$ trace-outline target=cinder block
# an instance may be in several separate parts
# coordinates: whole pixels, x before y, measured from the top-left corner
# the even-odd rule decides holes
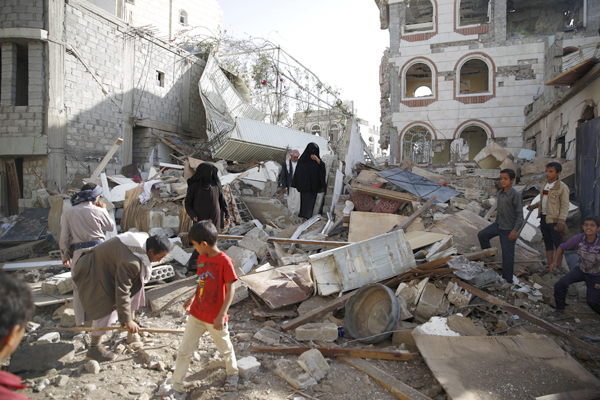
[[[283,359],[281,360],[277,360],[276,364],[277,366],[274,373],[285,380],[293,387],[298,390],[303,390],[309,387],[317,384],[317,381],[308,373],[301,369],[301,368],[294,365],[288,360]]]
[[[160,280],[164,280],[175,276],[175,272],[173,266],[169,265],[159,265],[161,266],[156,266],[152,268],[152,270],[151,277],[149,282],[159,281]]]
[[[62,312],[60,316],[61,320],[60,325],[67,328],[74,327],[76,326],[75,313],[73,309],[71,308],[67,308],[62,311]]]
[[[47,279],[42,284],[41,289],[43,293],[51,295],[60,294],[64,294],[69,293],[73,291],[73,284],[71,276],[71,271],[65,273],[53,276]]]
[[[254,356],[248,356],[237,361],[237,365],[239,370],[239,375],[245,380],[249,379],[256,374],[259,370],[261,365]]]
[[[442,304],[444,297],[444,292],[436,287],[433,283],[428,283],[425,288],[415,311],[415,321],[423,323],[429,320],[433,316],[437,315],[438,309]]]
[[[392,337],[392,345],[397,346],[404,344],[409,347],[416,348],[417,346],[412,334],[414,328],[419,325],[410,322],[400,321],[396,327]]]
[[[303,341],[315,340],[328,341],[335,341],[338,337],[338,329],[336,324],[330,323],[310,323],[298,327],[295,331],[296,340]]]
[[[300,356],[298,360],[298,364],[316,380],[318,381],[322,379],[326,376],[330,369],[329,365],[319,350],[315,349],[310,350],[305,352]]]

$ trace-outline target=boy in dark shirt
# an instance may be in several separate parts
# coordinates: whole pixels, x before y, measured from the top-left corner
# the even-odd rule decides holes
[[[34,311],[34,306],[33,295],[27,284],[0,271],[0,362],[10,356],[17,348],[24,334],[26,325]],[[27,397],[14,391],[28,387],[22,384],[20,378],[8,372],[0,371],[0,399],[7,400],[27,400]]]
[[[227,379],[224,386],[225,391],[233,391],[237,390],[238,370],[234,350],[229,335],[227,324],[228,319],[227,312],[232,302],[235,290],[234,283],[237,279],[234,268],[233,261],[223,252],[219,250],[216,244],[218,235],[217,227],[209,220],[204,220],[192,226],[189,233],[189,238],[199,255],[197,263],[198,285],[194,295],[184,303],[184,309],[190,313],[183,337],[181,345],[178,351],[175,370],[171,382],[174,389],[162,398],[173,398],[177,399],[185,397],[183,382],[189,366],[191,357],[197,348],[200,337],[208,330],[218,350],[225,360],[226,364]]]
[[[478,238],[482,249],[487,249],[491,247],[490,240],[499,235],[501,245],[502,255],[502,278],[509,283],[513,284],[514,258],[516,241],[520,227],[523,223],[523,204],[521,194],[512,187],[516,177],[514,170],[510,169],[505,169],[501,171],[500,180],[503,190],[498,193],[496,222],[478,232]]]
[[[587,303],[593,311],[600,314],[600,237],[597,235],[600,230],[600,219],[595,216],[589,216],[584,219],[583,224],[584,233],[579,234],[559,246],[553,262],[550,266],[550,272],[553,272],[556,268],[563,252],[569,250],[577,249],[577,253],[579,266],[574,268],[557,282],[554,287],[554,293],[556,305],[556,312],[557,316],[564,314],[565,308],[565,301],[569,285],[578,282],[585,281],[587,289]]]

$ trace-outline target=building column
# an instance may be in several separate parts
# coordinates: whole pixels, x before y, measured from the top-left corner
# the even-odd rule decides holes
[[[17,45],[14,43],[1,43],[1,52],[2,72],[0,81],[1,83],[1,94],[0,103],[4,106],[16,106],[17,80]]]
[[[64,59],[65,49],[62,40],[64,21],[64,0],[48,0],[48,16],[49,36],[50,40],[47,44],[47,71],[45,83],[47,90],[47,124],[46,129],[48,137],[48,182],[47,186],[51,189],[66,191],[67,183],[66,148],[66,129],[67,117],[64,105],[65,85],[64,81],[65,69]]]
[[[133,127],[131,120],[134,115],[134,83],[135,55],[135,40],[124,40],[123,57],[123,62],[122,109],[121,113],[122,117],[122,136],[123,142],[121,146],[121,163],[123,167],[133,163]]]
[[[497,44],[505,42],[507,37],[507,0],[495,0],[493,4],[493,24],[494,40]]]

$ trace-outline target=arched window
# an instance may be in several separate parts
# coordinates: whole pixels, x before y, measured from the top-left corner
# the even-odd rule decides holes
[[[490,92],[490,69],[487,63],[484,60],[477,58],[467,60],[462,66],[459,71],[459,79],[460,85],[459,94],[473,94],[486,93]]]
[[[460,131],[460,137],[452,141],[450,150],[452,159],[453,162],[472,161],[487,144],[488,138],[488,133],[483,127],[476,125],[468,125]]]
[[[404,98],[412,98],[433,96],[433,76],[431,67],[425,63],[417,62],[409,67],[404,77]]]
[[[185,26],[186,25],[188,24],[188,14],[185,10],[181,10],[179,16],[179,20],[180,24]]]
[[[405,18],[404,32],[407,33],[431,31],[435,29],[434,20],[435,22],[435,7],[431,0],[410,0],[407,5],[405,12],[406,17]]]
[[[432,134],[425,126],[419,125],[415,125],[406,132],[403,137],[403,158],[411,158],[415,163],[422,164],[426,164],[431,163],[433,150],[432,147]]]
[[[491,10],[490,0],[457,0],[458,9],[457,10],[458,16],[457,21],[460,27],[477,25],[489,23]]]
[[[330,142],[337,142],[339,139],[339,125],[336,123],[334,123],[330,125],[329,130],[329,138]]]
[[[311,128],[311,132],[313,135],[320,136],[321,132],[321,129],[320,125],[316,124],[314,124]]]

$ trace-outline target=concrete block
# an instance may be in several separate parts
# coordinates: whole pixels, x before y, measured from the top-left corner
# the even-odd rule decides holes
[[[464,195],[465,199],[472,200],[478,200],[482,197],[482,193],[481,191],[477,189],[473,189],[467,188]]]
[[[450,204],[455,207],[461,209],[466,209],[469,202],[467,199],[455,197],[452,197],[450,200]]]
[[[266,242],[269,236],[267,234],[263,229],[257,227],[252,229],[247,233],[243,236],[246,238],[264,241]]]
[[[444,292],[431,283],[428,283],[425,288],[422,294],[416,309],[415,312],[415,321],[423,323],[429,320],[433,316],[437,315],[438,309],[442,304],[444,297]]]
[[[315,349],[312,349],[301,354],[298,360],[300,367],[310,374],[316,381],[320,381],[322,379],[326,376],[330,369],[329,365],[319,350]]]
[[[232,305],[237,303],[249,297],[248,288],[248,287],[245,283],[240,280],[239,280],[234,283],[234,285],[235,291],[233,300],[232,301]]]
[[[169,265],[159,265],[161,266],[156,266],[152,268],[152,270],[151,277],[149,282],[153,282],[161,280],[164,280],[175,276],[175,272],[173,266]]]
[[[268,250],[268,246],[266,242],[261,240],[253,239],[247,236],[238,243],[239,247],[249,250],[255,253],[258,258],[261,259],[264,257]]]
[[[73,284],[71,276],[71,271],[65,273],[56,275],[47,279],[42,284],[41,289],[43,293],[51,295],[60,294],[64,294],[69,293],[73,291]]]
[[[228,249],[224,251],[233,261],[236,272],[241,271],[243,275],[248,274],[254,266],[258,264],[257,254],[253,251],[243,248],[237,246],[233,246]]]
[[[335,341],[338,337],[338,329],[336,324],[330,323],[310,323],[298,327],[295,331],[296,340],[301,341],[317,340],[326,341]]]
[[[277,368],[276,368],[274,373],[285,380],[293,387],[298,390],[303,390],[309,387],[317,384],[317,381],[308,373],[303,370],[299,367],[292,364],[289,360],[281,359],[282,360],[277,360],[276,364]]]
[[[478,203],[474,201],[473,201],[468,204],[467,205],[466,209],[471,211],[474,213],[479,215],[481,213],[482,209],[481,205]]]
[[[71,327],[75,327],[76,325],[75,317],[75,313],[73,309],[71,308],[65,308],[60,315],[61,322],[60,323],[61,327],[69,328]]]
[[[433,218],[434,223],[437,222],[443,221],[444,220],[450,216],[449,214],[439,213],[434,213]]]
[[[254,335],[253,338],[263,342],[269,345],[273,345],[278,344],[280,339],[280,335],[276,332],[270,329],[263,328]]]
[[[255,357],[249,356],[241,359],[237,361],[239,372],[240,377],[246,380],[250,379],[253,376],[259,371],[261,365]]]
[[[187,265],[193,253],[189,253],[184,250],[180,247],[178,246],[174,246],[170,253],[176,261],[183,265]]]
[[[472,298],[472,294],[467,291],[463,289],[454,282],[449,282],[445,292],[447,296],[448,301],[458,307],[467,306]]]
[[[419,325],[410,322],[400,321],[394,330],[399,332],[394,332],[392,336],[392,345],[397,346],[404,344],[409,347],[416,348],[417,346],[412,334],[414,328]]]
[[[155,362],[162,361],[162,357],[159,355],[157,351],[148,349],[141,348],[139,351],[139,354],[145,362],[149,364],[150,363]]]

